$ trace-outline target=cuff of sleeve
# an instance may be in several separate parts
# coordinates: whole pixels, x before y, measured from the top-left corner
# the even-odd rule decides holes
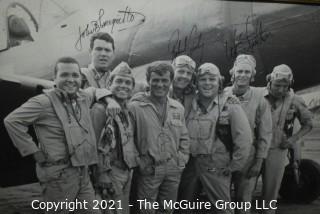
[[[31,155],[39,151],[39,148],[38,147],[34,145],[35,146],[32,146],[27,149],[24,148],[20,149],[19,150],[20,154],[24,157],[30,155]]]

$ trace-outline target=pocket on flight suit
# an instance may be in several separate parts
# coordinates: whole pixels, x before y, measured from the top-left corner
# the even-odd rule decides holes
[[[172,129],[171,130],[173,131],[177,138],[179,138],[181,129],[183,125],[182,121],[177,119],[172,119],[169,124],[170,125]],[[177,169],[182,171],[185,167],[186,164],[184,159],[182,155],[177,151],[177,153],[176,155],[172,155],[170,156],[175,156],[177,157],[173,158],[175,161],[175,165],[177,168]]]
[[[183,125],[181,120],[177,119],[171,119],[169,123],[168,124],[169,128],[171,133],[173,134],[174,138],[180,138],[181,134],[182,127]]]
[[[42,188],[42,194],[44,195],[48,189],[54,189],[58,191],[62,191],[62,185],[60,185],[64,183],[63,175],[64,171],[65,170],[58,166],[42,167],[37,164],[36,169],[37,176]]]
[[[49,182],[51,181],[58,180],[61,178],[63,171],[60,166],[55,166],[43,167],[38,164],[36,164],[36,171],[37,177],[41,184],[42,183]]]
[[[40,182],[42,187],[43,193],[44,194],[47,190],[49,191],[50,190],[54,195],[55,191],[60,193],[65,191],[65,189],[66,185],[70,184],[71,179],[72,181],[73,179],[75,183],[78,178],[79,174],[79,173],[77,168],[71,167],[61,169],[55,169],[52,167],[48,167],[47,171],[47,178],[46,182]]]
[[[213,122],[211,120],[207,119],[200,119],[202,120],[196,119],[191,119],[188,124],[189,135],[191,139],[196,140],[207,140],[211,137],[212,133]]]

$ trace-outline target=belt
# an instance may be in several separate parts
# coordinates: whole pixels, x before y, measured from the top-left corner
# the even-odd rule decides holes
[[[154,166],[158,166],[164,164],[168,162],[173,158],[171,157],[168,158],[163,160],[156,161],[154,164]]]
[[[212,156],[212,154],[196,154],[192,155],[193,158],[197,158],[198,157],[203,158],[207,158]]]
[[[130,170],[129,169],[126,164],[122,161],[116,160],[112,160],[110,163],[111,166],[114,166],[120,169],[126,170]]]
[[[64,159],[60,159],[56,161],[48,161],[41,163],[38,164],[43,167],[48,167],[58,165],[63,165],[71,163],[69,158],[62,158]]]

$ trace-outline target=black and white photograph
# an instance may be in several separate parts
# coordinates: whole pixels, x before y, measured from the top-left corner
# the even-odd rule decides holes
[[[0,0],[0,96],[1,100],[0,145],[0,214],[215,214],[320,214],[320,0],[252,1],[213,0]]]

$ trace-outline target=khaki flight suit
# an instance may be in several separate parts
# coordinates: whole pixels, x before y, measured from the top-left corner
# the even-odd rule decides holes
[[[255,158],[260,158],[265,159],[268,153],[268,150],[271,142],[272,134],[272,122],[270,106],[267,100],[263,96],[264,92],[264,88],[249,87],[247,91],[241,96],[237,96],[245,113],[249,121],[250,125],[253,135],[253,142],[251,146],[250,153],[248,160],[241,171],[237,172],[233,174],[233,179],[235,190],[235,196],[237,201],[244,202],[251,202],[254,189],[257,177],[248,178],[247,175],[249,171],[251,166],[255,163]],[[224,89],[228,93],[233,94],[233,87],[228,87]],[[244,211],[244,209],[240,209],[235,212],[238,213],[250,213],[250,210]]]
[[[191,111],[187,119],[187,127],[189,131],[191,157],[187,166],[183,173],[179,190],[179,199],[191,201],[195,201],[202,186],[210,202],[214,205],[217,200],[231,201],[230,195],[231,173],[228,175],[222,175],[222,169],[228,169],[235,171],[242,169],[247,160],[252,139],[252,134],[248,120],[237,99],[226,94],[220,94],[214,99],[209,107],[205,110],[200,108],[197,96],[193,101]],[[233,141],[233,151],[231,155],[227,149],[223,142],[216,136],[216,124],[219,117],[219,124],[230,126],[231,130],[231,134]],[[233,213],[231,209],[219,210],[222,213]],[[186,211],[182,211],[182,213],[193,213],[192,209],[190,212]]]
[[[184,108],[180,103],[170,98],[167,99],[166,116],[162,123],[159,117],[157,109],[149,99],[149,95],[143,93],[139,93],[133,98],[129,108],[133,115],[136,123],[137,132],[136,139],[137,146],[140,156],[139,171],[137,177],[137,200],[145,200],[152,202],[157,202],[161,205],[159,210],[145,209],[139,209],[139,213],[171,213],[174,211],[170,209],[163,210],[163,204],[164,200],[169,200],[176,201],[178,188],[182,171],[189,158],[189,140],[184,117]]]
[[[304,101],[299,97],[295,95],[293,91],[289,91],[287,95],[282,102],[278,103],[272,103],[269,97],[269,93],[267,89],[265,89],[265,95],[271,106],[272,117],[273,127],[273,135],[270,148],[265,163],[263,171],[263,187],[262,198],[268,205],[271,200],[277,200],[278,194],[283,176],[286,164],[288,163],[287,157],[288,149],[281,149],[279,146],[282,142],[284,135],[284,127],[286,120],[290,120],[296,117],[299,121],[302,127],[305,126],[312,126],[312,114],[307,108]],[[270,209],[263,212],[267,213],[275,213],[275,210]]]
[[[72,102],[66,99],[64,92],[58,89],[46,90],[45,93],[32,98],[7,116],[4,122],[9,134],[15,145],[23,156],[32,154],[40,150],[45,154],[46,160],[43,164],[36,163],[37,176],[43,189],[43,197],[44,201],[52,202],[65,201],[84,200],[88,202],[88,210],[76,210],[75,213],[100,213],[100,211],[92,209],[95,194],[89,177],[88,168],[89,165],[97,163],[98,159],[97,152],[95,135],[90,116],[89,107],[93,100],[88,94],[80,91],[77,96],[76,101]],[[29,125],[33,125],[39,142],[39,147],[33,142],[32,138],[27,132]],[[47,213],[68,213],[68,210],[64,209],[56,212],[50,211]]]

